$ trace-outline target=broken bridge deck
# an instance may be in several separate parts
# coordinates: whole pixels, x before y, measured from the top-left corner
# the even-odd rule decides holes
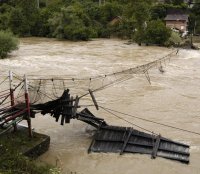
[[[94,136],[91,144],[88,150],[88,152],[119,153],[122,155],[124,153],[132,153],[149,154],[152,158],[161,157],[174,160],[180,161],[185,163],[189,163],[189,155],[190,157],[189,149],[189,145],[188,145],[170,140],[159,135],[150,134],[139,131],[129,127],[110,126],[102,119],[95,117],[88,109],[84,109],[83,111],[78,114],[78,120],[83,121],[97,128],[97,130]]]
[[[139,131],[129,127],[123,127],[111,126],[107,125],[99,128],[95,135],[93,140],[89,149],[89,152],[103,152],[108,153],[106,152],[119,153],[121,154],[126,153],[133,153],[150,154],[152,158],[156,158],[157,156],[179,161],[186,163],[189,163],[189,146],[185,144],[179,143],[163,137],[159,135],[156,136],[142,132]]]

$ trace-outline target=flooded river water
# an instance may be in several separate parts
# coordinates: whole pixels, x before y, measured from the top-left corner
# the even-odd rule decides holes
[[[165,137],[189,144],[191,148],[190,164],[188,165],[160,158],[153,160],[148,155],[132,154],[123,154],[125,155],[114,154],[94,153],[88,154],[87,150],[91,142],[92,138],[91,128],[87,125],[76,120],[69,124],[62,126],[55,122],[52,117],[38,115],[33,121],[33,126],[37,132],[40,132],[51,136],[51,143],[49,151],[40,157],[38,160],[44,161],[60,167],[64,174],[72,173],[81,174],[149,174],[200,174],[200,136],[153,124],[129,117],[123,116],[126,119],[140,126],[160,134]],[[131,114],[139,117],[152,120],[196,132],[200,132],[200,51],[180,50],[179,54],[171,59],[171,61],[166,67],[163,65],[166,73],[162,74],[155,68],[149,72],[152,84],[150,85],[144,76],[137,76],[132,79],[101,91],[95,94],[97,100],[100,105],[116,110]],[[0,60],[0,72],[5,75],[9,69],[22,76],[25,72],[28,76],[33,75],[41,75],[50,77],[52,75],[66,75],[76,77],[87,77],[119,71],[139,65],[144,64],[162,57],[171,52],[169,48],[155,47],[140,47],[134,44],[128,45],[124,41],[111,39],[100,39],[87,42],[71,42],[57,41],[52,39],[38,38],[26,38],[21,40],[19,50],[12,53],[9,59]],[[127,123],[109,114],[102,110],[96,111],[91,107],[92,112],[96,115],[105,119],[110,124],[115,125],[132,126]]]

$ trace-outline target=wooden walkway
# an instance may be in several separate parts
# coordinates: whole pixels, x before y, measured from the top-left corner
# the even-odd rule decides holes
[[[92,142],[87,152],[100,152],[109,153],[107,152],[116,153],[120,153],[121,155],[124,153],[133,153],[148,154],[152,156],[150,157],[154,159],[157,157],[161,157],[174,160],[180,161],[185,163],[189,163],[189,157],[190,155],[189,150],[189,146],[185,144],[173,141],[165,138],[160,135],[154,135],[145,133],[134,129],[130,127],[126,127],[112,126],[108,125],[105,121],[94,116],[88,109],[84,109],[80,114],[78,119],[87,123],[97,128],[97,130]]]
[[[152,158],[160,157],[169,158],[167,159],[177,160],[185,163],[189,163],[189,146],[184,144],[172,141],[172,140],[161,137],[160,135],[156,136],[142,132],[139,131],[129,127],[104,126],[102,126],[96,133],[89,149],[89,152],[103,152],[108,153],[106,152],[119,153],[121,154],[126,153],[133,153],[150,154]]]

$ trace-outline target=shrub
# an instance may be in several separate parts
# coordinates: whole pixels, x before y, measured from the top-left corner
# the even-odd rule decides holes
[[[179,34],[175,32],[172,32],[170,38],[169,39],[165,44],[165,46],[176,46],[181,45],[179,44],[183,41],[182,40]]]
[[[4,58],[8,55],[7,54],[14,50],[18,49],[18,40],[11,32],[5,31],[0,31],[0,58]]]
[[[171,30],[165,26],[163,22],[159,20],[155,20],[157,21],[153,21],[149,22],[147,27],[145,35],[145,39],[146,43],[151,44],[165,45],[163,44],[170,38],[171,34]]]

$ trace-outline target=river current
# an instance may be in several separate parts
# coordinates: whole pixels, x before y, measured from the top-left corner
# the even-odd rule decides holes
[[[152,160],[149,155],[131,154],[123,154],[125,155],[114,154],[94,153],[88,154],[87,151],[92,139],[92,128],[84,123],[74,120],[69,124],[62,126],[55,122],[53,118],[46,116],[37,115],[32,121],[35,131],[49,135],[51,138],[50,150],[43,155],[38,159],[58,166],[64,174],[123,174],[184,174],[200,174],[200,136],[150,123],[126,116],[124,118],[140,126],[158,133],[167,138],[186,143],[191,146],[190,153],[190,165],[183,164],[179,162],[158,158]],[[149,71],[151,82],[151,86],[144,76],[139,76],[96,93],[95,96],[100,105],[116,110],[134,115],[143,118],[170,125],[196,132],[200,132],[200,52],[192,50],[180,50],[178,55],[172,57],[171,61],[163,65],[165,73],[161,73],[155,68]],[[52,75],[84,78],[123,70],[150,62],[166,55],[172,51],[171,49],[159,47],[140,47],[134,44],[125,44],[125,41],[114,39],[99,39],[86,42],[80,42],[58,41],[53,39],[39,38],[25,38],[20,40],[20,45],[19,49],[11,54],[8,59],[0,60],[0,70],[1,74],[6,75],[10,69],[20,75],[27,74],[28,76],[41,75],[47,77],[51,77]],[[104,118],[111,125],[132,126],[122,120],[116,118],[102,110],[97,111],[93,108],[89,108],[96,116]]]

